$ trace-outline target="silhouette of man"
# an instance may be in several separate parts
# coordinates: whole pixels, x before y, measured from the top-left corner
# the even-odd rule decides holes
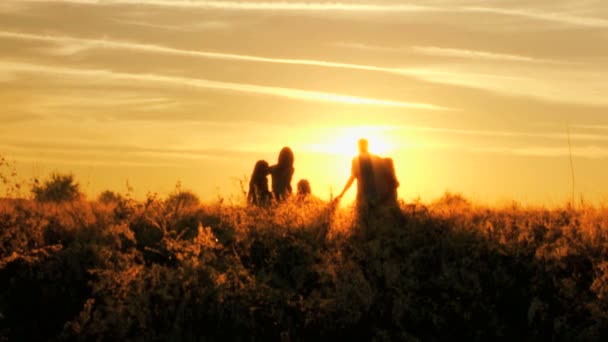
[[[357,195],[356,199],[357,207],[360,210],[366,211],[375,205],[377,194],[374,173],[374,165],[377,164],[378,157],[369,153],[368,148],[368,141],[365,139],[360,139],[358,142],[359,155],[352,160],[351,171],[351,175],[337,199],[341,199],[350,188],[356,179],[357,183]]]

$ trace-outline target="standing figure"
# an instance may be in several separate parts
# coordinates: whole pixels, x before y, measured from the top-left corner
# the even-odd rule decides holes
[[[259,160],[255,165],[250,181],[249,186],[249,190],[247,198],[249,204],[260,206],[264,206],[269,204],[272,198],[272,195],[269,190],[269,186],[267,177],[270,172],[269,164],[263,160]]]
[[[270,172],[272,179],[272,189],[274,197],[277,202],[280,202],[288,198],[292,193],[291,183],[294,172],[294,162],[295,160],[293,152],[289,147],[284,147],[280,152],[277,164],[270,167]]]
[[[379,158],[377,161],[378,164],[374,166],[375,174],[375,187],[376,185],[378,204],[379,204],[385,207],[398,207],[398,197],[397,190],[400,184],[396,176],[396,174],[393,160],[390,158]]]
[[[368,221],[370,214],[377,213],[381,210],[388,209],[388,213],[392,215],[396,220],[402,217],[397,200],[397,189],[399,186],[399,182],[396,176],[393,160],[390,158],[381,158],[369,153],[367,140],[361,139],[358,144],[359,150],[359,155],[352,160],[351,175],[342,192],[337,198],[339,200],[352,185],[356,179],[357,183],[357,199],[356,203],[358,218],[364,223]]]
[[[377,163],[378,157],[369,153],[368,148],[368,141],[365,139],[360,139],[358,143],[359,155],[352,160],[351,169],[351,175],[341,193],[336,199],[341,199],[350,188],[356,179],[357,183],[357,195],[356,200],[358,211],[367,211],[376,204],[377,194],[376,183],[374,171],[374,167]]]

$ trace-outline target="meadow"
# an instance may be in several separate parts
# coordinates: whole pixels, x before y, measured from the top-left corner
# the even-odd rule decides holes
[[[403,219],[378,214],[365,224],[356,222],[351,208],[317,200],[291,201],[275,207],[257,208],[221,200],[202,205],[194,193],[178,188],[164,199],[152,193],[144,201],[135,201],[127,194],[107,192],[92,201],[76,195],[56,200],[64,187],[48,191],[49,184],[33,185],[33,195],[0,200],[0,341],[206,341],[225,340],[248,341],[292,341],[342,339],[386,341],[511,340],[599,341],[608,338],[608,209],[596,207],[531,208],[514,204],[500,208],[480,206],[451,193],[430,204],[400,202]]]

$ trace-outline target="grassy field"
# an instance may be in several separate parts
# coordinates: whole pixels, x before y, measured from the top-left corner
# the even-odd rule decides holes
[[[276,340],[289,341],[346,338],[369,340],[441,341],[461,338],[465,340],[605,340],[608,336],[608,210],[599,208],[572,209],[496,208],[477,207],[459,196],[447,194],[434,204],[400,203],[404,219],[378,215],[365,226],[354,221],[352,211],[319,201],[291,202],[266,210],[222,203],[200,204],[190,192],[176,192],[165,200],[152,195],[142,202],[108,193],[95,202],[78,198],[58,204],[32,200],[7,199],[0,202],[0,340],[14,341],[39,340],[132,340],[149,341]]]

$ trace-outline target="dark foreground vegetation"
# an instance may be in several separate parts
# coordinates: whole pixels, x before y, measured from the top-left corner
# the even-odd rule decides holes
[[[353,222],[348,209],[334,210],[326,203],[294,201],[273,209],[257,209],[225,204],[201,205],[190,192],[176,192],[166,200],[152,196],[140,203],[108,191],[96,201],[86,201],[76,195],[58,204],[40,199],[0,201],[0,340],[17,341],[49,340],[54,341],[203,341],[226,340],[255,341],[290,341],[347,338],[358,340],[414,341],[475,340],[607,340],[608,331],[608,210],[592,208],[578,210],[518,208],[489,209],[473,206],[461,197],[448,195],[433,205],[402,204],[403,221],[377,217],[366,228]]]

